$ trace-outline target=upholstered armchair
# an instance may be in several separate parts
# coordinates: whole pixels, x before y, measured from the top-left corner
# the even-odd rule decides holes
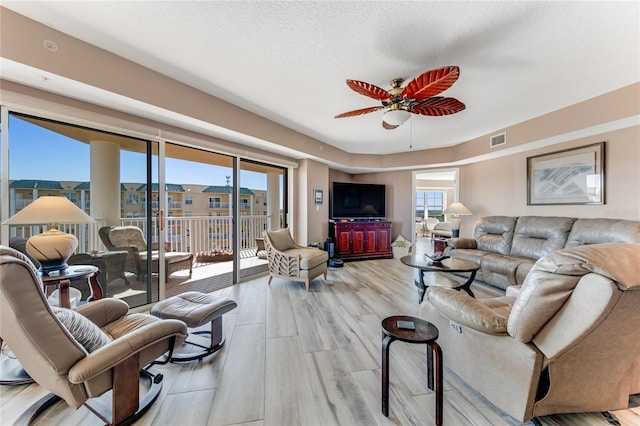
[[[100,417],[109,424],[117,424],[149,406],[157,396],[161,387],[149,386],[154,391],[139,402],[139,392],[141,369],[182,343],[187,335],[186,324],[177,320],[162,320],[146,314],[130,313],[127,303],[116,299],[102,299],[82,306],[76,310],[50,307],[46,300],[38,273],[28,258],[12,248],[0,245],[0,335],[33,380],[54,395],[39,401],[40,405],[26,411],[34,417],[48,406],[51,400],[63,399],[72,407],[77,408],[83,404],[91,406],[94,412],[102,410],[91,404],[91,400],[113,389],[111,413]],[[160,385],[162,376],[156,376],[154,381]]]
[[[129,254],[128,261],[132,262],[135,268],[138,282],[147,272],[147,260],[148,252],[147,243],[140,228],[133,226],[122,226],[112,227],[104,227],[99,230],[99,235],[106,248],[111,251],[119,251],[126,250]],[[173,252],[165,251],[165,271],[167,279],[174,272],[189,269],[189,277],[192,274],[193,254],[186,252]],[[159,258],[157,250],[152,250],[152,273],[159,273]]]
[[[293,281],[304,282],[307,291],[309,291],[310,283],[316,277],[323,275],[326,281],[327,275],[327,271],[328,253],[317,248],[304,247],[295,243],[291,236],[290,231],[286,228],[275,231],[267,231],[263,233],[265,247],[266,251],[270,277],[268,283],[275,277]]]
[[[432,285],[418,315],[437,326],[440,332],[438,341],[445,350],[444,365],[496,406],[521,422],[534,417],[558,413],[595,412],[627,408],[630,394],[640,393],[640,272],[640,244],[620,243],[587,245],[555,251],[539,259],[530,271],[520,289],[509,296],[476,300],[465,293]]]

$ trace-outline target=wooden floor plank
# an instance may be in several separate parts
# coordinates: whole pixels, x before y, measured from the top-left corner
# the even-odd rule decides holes
[[[321,425],[353,425],[357,424],[370,425],[375,423],[374,419],[361,394],[355,378],[351,375],[348,367],[339,351],[323,351],[305,354],[306,367],[309,375],[314,397],[317,407]]]
[[[208,425],[223,425],[253,421],[263,419],[265,398],[264,388],[265,358],[265,327],[263,323],[256,325],[245,325],[236,327],[218,389],[209,420]]]
[[[286,282],[278,280],[269,285],[267,291],[266,320],[266,335],[267,339],[279,337],[285,337],[298,335],[297,327],[290,298],[289,297],[289,291]]]
[[[302,349],[298,336],[271,339],[267,339],[266,350],[265,400],[265,409],[264,420],[266,425],[316,425],[320,424],[316,409],[316,405],[307,374]]]

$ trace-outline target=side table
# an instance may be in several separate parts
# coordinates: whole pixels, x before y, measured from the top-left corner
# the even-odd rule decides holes
[[[381,324],[382,328],[382,412],[384,416],[388,417],[389,395],[389,353],[390,345],[393,341],[398,340],[410,343],[419,343],[427,345],[427,388],[434,391],[434,375],[435,377],[435,385],[436,407],[435,422],[436,426],[442,425],[443,409],[443,369],[442,350],[436,341],[439,335],[438,329],[432,324],[422,319],[410,316],[392,316],[384,319]],[[403,328],[400,322],[413,323],[414,329]]]
[[[44,274],[40,273],[46,295],[48,286],[57,286],[59,289],[59,294],[60,306],[66,308],[71,308],[69,296],[69,288],[71,281],[84,279],[88,280],[91,293],[86,302],[103,298],[103,292],[97,278],[99,271],[97,267],[90,265],[71,265],[64,270],[58,273]]]

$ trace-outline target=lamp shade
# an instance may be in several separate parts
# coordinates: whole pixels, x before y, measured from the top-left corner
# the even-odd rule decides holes
[[[32,236],[27,242],[26,247],[27,253],[39,262],[43,273],[64,270],[67,266],[67,261],[79,245],[77,239],[74,235],[62,232],[55,228],[56,224],[71,224],[92,223],[96,221],[65,197],[57,196],[42,196],[7,220],[2,223],[8,225],[27,225],[50,224],[50,229],[42,234]]]
[[[462,203],[456,202],[451,204],[445,209],[443,213],[445,214],[458,215],[472,215],[473,213],[466,208]]]
[[[7,225],[26,225],[49,224],[65,224],[92,223],[96,221],[65,197],[59,196],[42,196],[28,205],[3,223]]]
[[[399,109],[392,109],[383,114],[383,121],[391,125],[398,126],[402,124],[407,121],[411,117],[411,113],[405,110]]]

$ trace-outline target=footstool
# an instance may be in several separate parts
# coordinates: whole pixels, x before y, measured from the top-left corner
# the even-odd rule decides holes
[[[189,341],[184,342],[204,349],[199,352],[182,354],[174,353],[171,357],[171,362],[179,362],[199,360],[215,352],[224,346],[224,339],[222,315],[236,308],[237,302],[222,296],[197,292],[186,292],[156,303],[151,309],[150,314],[162,319],[175,319],[182,320],[190,328],[197,328],[211,321],[211,330],[195,331],[191,334],[207,334],[211,336],[210,345],[207,347],[197,343]]]

